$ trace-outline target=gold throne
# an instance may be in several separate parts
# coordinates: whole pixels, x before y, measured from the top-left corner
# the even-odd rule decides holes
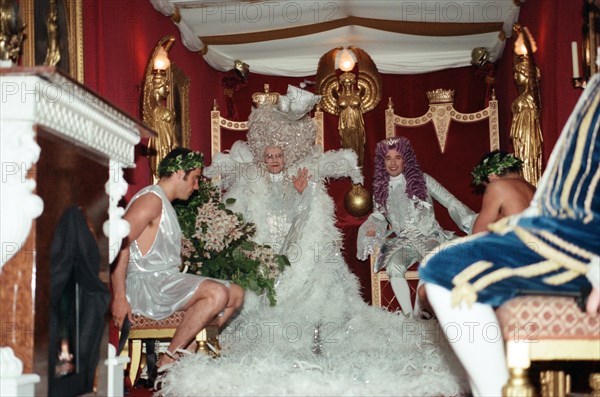
[[[410,140],[416,152],[422,169],[432,162],[436,163],[436,168],[443,171],[437,175],[432,172],[427,172],[444,184],[445,179],[440,176],[445,176],[443,170],[450,167],[457,168],[460,174],[469,179],[471,169],[479,159],[473,160],[473,164],[456,161],[460,156],[457,151],[465,151],[464,147],[458,148],[454,146],[450,149],[451,153],[447,151],[447,139],[454,134],[468,134],[474,138],[469,140],[474,144],[468,150],[475,153],[480,157],[490,151],[499,149],[498,101],[493,94],[488,106],[479,111],[471,113],[464,113],[457,111],[454,107],[454,90],[437,89],[426,93],[430,104],[427,111],[419,117],[405,117],[395,114],[394,104],[390,96],[385,114],[386,138],[398,136],[405,136]],[[371,278],[372,304],[392,311],[398,304],[391,288],[389,277],[385,271],[373,272],[373,265],[378,253],[374,253],[369,260]],[[419,279],[418,272],[418,262],[410,266],[405,276],[414,290]],[[457,131],[452,128],[452,121],[460,123],[470,123],[472,128],[467,131]],[[449,190],[453,191],[452,186],[446,186]],[[439,213],[436,207],[436,218]]]

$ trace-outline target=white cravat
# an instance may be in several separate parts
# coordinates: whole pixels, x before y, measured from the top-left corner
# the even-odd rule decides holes
[[[390,190],[394,189],[398,190],[398,187],[401,187],[405,189],[406,185],[406,180],[403,174],[399,174],[398,176],[390,176],[389,183],[389,188]]]
[[[271,182],[280,182],[282,181],[284,177],[284,173],[283,172],[279,172],[281,173],[275,174],[269,173],[269,175]]]

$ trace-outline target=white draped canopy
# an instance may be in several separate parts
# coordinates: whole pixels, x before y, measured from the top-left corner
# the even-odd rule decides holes
[[[249,64],[251,72],[269,75],[302,77],[315,75],[320,57],[332,48],[352,46],[360,47],[370,55],[381,73],[398,74],[414,74],[470,65],[472,48],[483,47],[489,51],[492,60],[498,59],[502,54],[506,37],[511,37],[513,24],[518,20],[519,8],[514,0],[301,0],[268,1],[258,0],[217,1],[197,0],[150,0],[154,7],[163,14],[171,17],[180,30],[184,44],[190,51],[201,51],[206,61],[216,70],[227,71],[232,69],[236,59]]]

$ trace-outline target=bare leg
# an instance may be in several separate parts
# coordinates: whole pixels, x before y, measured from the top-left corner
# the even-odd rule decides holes
[[[417,300],[418,304],[415,305],[415,315],[419,315],[421,310],[423,310],[433,316],[434,315],[434,311],[429,302],[427,296],[425,288],[425,283],[419,285],[417,288]],[[418,308],[419,312],[416,312]]]
[[[425,285],[428,298],[447,337],[452,347],[468,374],[473,396],[501,396],[502,386],[508,381],[508,371],[505,357],[503,340],[495,312],[491,306],[475,302],[471,308],[452,307],[450,291],[437,285],[429,283]],[[456,335],[450,335],[451,331]]]
[[[223,313],[219,318],[218,324],[220,328],[225,324],[235,312],[239,310],[243,303],[244,299],[244,290],[239,286],[235,284],[230,284],[229,295],[229,299],[226,308],[221,312]],[[186,350],[193,352],[197,351],[198,344],[196,340],[192,338],[192,341],[186,346]]]
[[[190,352],[196,352],[197,348],[198,348],[198,344],[196,340],[194,339],[184,348]]]
[[[229,289],[229,299],[226,307],[222,315],[219,319],[219,328],[222,328],[236,311],[238,311],[242,305],[244,300],[244,291],[241,287],[237,285],[232,283]]]
[[[194,337],[214,318],[225,308],[229,299],[229,292],[226,286],[214,281],[209,280],[205,280],[196,290],[186,307],[184,317],[177,330],[168,348],[169,351],[173,352],[179,348],[188,346]],[[174,361],[174,359],[165,354],[161,358],[158,364],[159,367]]]

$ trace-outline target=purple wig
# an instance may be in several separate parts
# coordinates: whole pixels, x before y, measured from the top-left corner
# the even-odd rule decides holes
[[[404,169],[402,173],[405,177],[406,181],[406,193],[409,198],[415,196],[421,200],[427,200],[427,190],[424,178],[413,149],[409,140],[404,137],[396,137],[387,139],[379,142],[376,146],[375,153],[375,166],[373,188],[373,194],[375,203],[385,208],[388,197],[390,176],[385,169],[385,157],[390,149],[394,149],[401,155],[404,161]]]

